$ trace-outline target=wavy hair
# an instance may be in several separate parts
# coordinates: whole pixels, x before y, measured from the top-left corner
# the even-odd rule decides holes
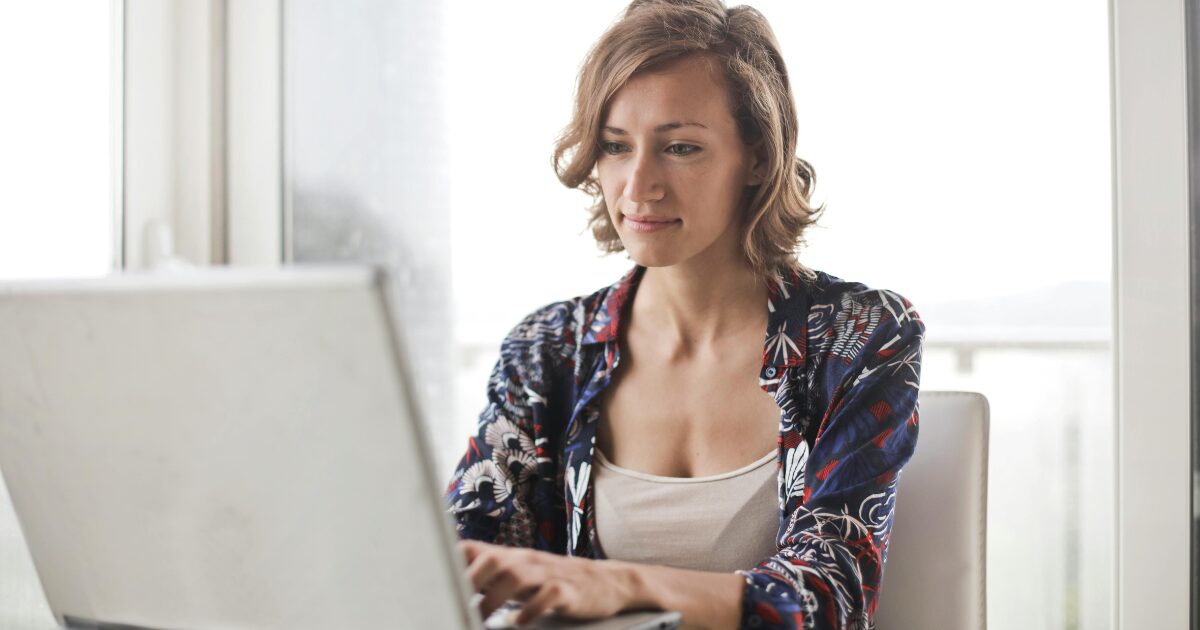
[[[589,225],[601,250],[610,253],[624,250],[606,206],[595,168],[600,155],[600,131],[613,96],[635,75],[659,68],[685,56],[701,54],[713,56],[725,72],[732,112],[744,144],[761,143],[768,167],[761,185],[748,186],[741,242],[747,262],[761,277],[769,277],[781,267],[795,268],[810,279],[814,273],[795,259],[807,228],[815,223],[825,208],[811,206],[810,196],[815,184],[815,171],[809,163],[796,156],[797,120],[794,98],[778,42],[764,15],[749,6],[726,8],[721,0],[634,0],[592,47],[579,72],[572,119],[557,139],[552,162],[558,178],[567,187],[581,189],[596,201],[591,207]]]

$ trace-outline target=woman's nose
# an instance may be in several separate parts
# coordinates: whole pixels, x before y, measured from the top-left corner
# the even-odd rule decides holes
[[[630,169],[627,175],[624,195],[630,202],[641,203],[661,200],[665,191],[659,170],[652,157],[643,154],[636,156],[630,163]]]

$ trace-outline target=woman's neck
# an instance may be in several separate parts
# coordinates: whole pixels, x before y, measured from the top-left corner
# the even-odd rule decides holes
[[[732,334],[743,332],[749,327],[765,331],[766,316],[767,285],[747,264],[727,264],[709,266],[689,265],[649,268],[645,271],[632,306],[632,316],[639,327],[646,326],[655,330],[657,334],[672,337],[683,347],[711,346]]]

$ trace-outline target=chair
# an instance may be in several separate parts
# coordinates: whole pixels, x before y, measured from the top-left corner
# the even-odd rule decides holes
[[[924,391],[919,394],[919,434],[916,452],[901,474],[883,585],[874,618],[878,630],[916,630],[933,629],[982,630],[986,629],[986,513],[989,406],[985,396],[973,392]]]

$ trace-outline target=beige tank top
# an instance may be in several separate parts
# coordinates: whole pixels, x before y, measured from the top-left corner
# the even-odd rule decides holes
[[[780,514],[774,450],[755,462],[736,470],[712,476],[689,478],[656,476],[615,466],[596,447],[594,473],[595,525],[599,544],[605,556],[612,559],[689,569],[725,572],[751,569],[776,552],[775,540]]]

